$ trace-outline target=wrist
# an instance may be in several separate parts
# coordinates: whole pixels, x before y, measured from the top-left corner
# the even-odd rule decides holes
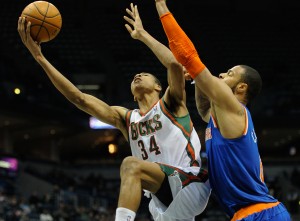
[[[36,61],[40,64],[44,63],[46,61],[45,57],[41,54],[39,56],[38,54],[35,58]]]
[[[146,40],[146,38],[149,34],[146,30],[142,29],[144,30],[140,30],[139,33],[139,38],[137,38],[141,41],[143,41],[145,38]]]
[[[166,5],[166,1],[164,0],[155,0],[155,4],[158,5]]]
[[[166,1],[164,0],[156,0],[156,8],[159,15],[159,17],[160,17],[165,14],[169,12],[170,12],[166,4]]]

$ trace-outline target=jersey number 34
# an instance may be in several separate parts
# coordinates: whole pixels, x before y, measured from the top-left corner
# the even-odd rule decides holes
[[[144,142],[141,140],[138,141],[138,145],[141,149],[142,153],[141,153],[143,160],[147,160],[148,158],[148,152],[151,153],[154,152],[156,156],[157,154],[158,156],[161,152],[160,153],[160,148],[157,144],[155,138],[155,137],[153,134],[150,138],[150,146],[151,147],[147,148],[146,149]],[[148,151],[146,150],[148,149]]]

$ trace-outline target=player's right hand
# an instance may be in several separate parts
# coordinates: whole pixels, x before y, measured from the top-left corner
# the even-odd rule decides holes
[[[30,34],[30,29],[31,23],[29,22],[28,21],[26,25],[26,21],[25,17],[19,17],[18,23],[18,27],[17,29],[23,43],[26,46],[33,56],[37,61],[43,56],[41,52],[41,48],[39,44],[33,40]]]
[[[141,32],[145,31],[144,30],[142,22],[140,18],[137,6],[132,4],[131,2],[130,7],[131,9],[126,8],[126,10],[127,14],[131,17],[124,16],[124,18],[127,22],[129,24],[125,24],[125,26],[128,31],[133,39],[140,39],[141,35]],[[132,26],[132,27],[130,26],[131,24]]]

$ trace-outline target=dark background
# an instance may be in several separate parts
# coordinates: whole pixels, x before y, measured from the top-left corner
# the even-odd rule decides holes
[[[198,1],[188,0],[184,1],[169,1],[168,5],[178,21],[194,43],[203,61],[213,74],[217,75],[238,64],[247,64],[257,69],[263,78],[263,89],[261,94],[250,107],[256,127],[262,158],[299,160],[299,140],[300,136],[299,117],[300,113],[299,96],[299,51],[300,47],[298,31],[300,27],[299,20],[299,7],[293,1],[236,1],[232,0]],[[117,143],[120,151],[112,159],[121,159],[130,153],[128,146],[118,131],[90,130],[88,124],[89,116],[77,109],[71,104],[54,88],[45,74],[22,44],[17,32],[17,20],[23,9],[30,1],[4,0],[1,7],[0,72],[0,94],[1,98],[0,119],[0,129],[3,140],[0,150],[26,158],[30,157],[55,161],[74,161],[107,159],[106,148],[109,143]],[[62,29],[55,39],[42,45],[43,53],[54,66],[76,85],[99,85],[99,90],[82,90],[96,96],[111,105],[117,105],[129,108],[137,108],[129,89],[131,80],[136,73],[144,71],[157,75],[166,89],[166,70],[146,46],[130,37],[124,26],[125,8],[129,6],[130,1],[89,1],[53,0],[52,3],[60,10],[63,20]],[[161,42],[168,45],[152,0],[133,2],[138,5],[145,29]],[[202,140],[204,124],[198,115],[195,106],[193,85],[187,83],[188,105],[195,126]],[[22,91],[20,95],[15,95],[12,90],[18,86]],[[290,156],[290,151],[295,154]]]
[[[19,160],[19,171],[10,177],[0,171],[0,195],[9,200],[0,202],[0,220],[21,220],[9,218],[16,205],[21,206],[22,197],[26,196],[26,202],[34,208],[28,216],[32,220],[38,220],[39,216],[45,208],[51,211],[54,219],[64,216],[56,211],[64,211],[68,215],[62,220],[112,220],[117,201],[119,186],[119,167],[122,159],[130,154],[130,148],[120,132],[116,129],[104,130],[94,130],[89,127],[89,116],[76,108],[58,92],[21,42],[17,30],[17,22],[22,10],[32,1],[24,0],[2,0],[0,8],[1,19],[0,34],[0,155],[14,157]],[[300,24],[299,6],[292,0],[283,1],[273,0],[254,1],[218,0],[209,1],[191,0],[180,1],[168,0],[168,5],[177,20],[196,46],[202,60],[213,74],[217,75],[238,64],[245,64],[253,67],[259,71],[263,80],[263,89],[259,97],[249,106],[255,125],[261,155],[266,171],[266,181],[272,194],[284,203],[293,214],[299,214],[299,205],[300,197],[299,188],[300,136],[300,94],[299,90],[300,76],[299,70],[300,48],[299,34]],[[53,0],[52,3],[61,11],[63,23],[61,31],[55,39],[42,45],[42,50],[47,59],[75,85],[96,85],[100,88],[96,90],[81,89],[86,93],[90,93],[111,105],[123,106],[130,109],[137,108],[130,91],[130,83],[134,75],[143,71],[155,74],[166,88],[166,70],[146,46],[130,37],[124,26],[125,9],[131,2],[124,0],[97,1]],[[141,0],[132,2],[138,5],[144,28],[158,40],[167,45],[167,41],[157,14],[153,0]],[[194,97],[194,86],[187,83],[188,106],[192,119],[201,139],[203,163],[205,165],[204,123],[197,114]],[[212,198],[206,212],[196,220],[227,220],[226,216],[220,211]],[[119,150],[115,153],[109,155],[108,144],[115,144]],[[147,217],[147,205],[143,200],[140,212]],[[75,193],[77,205],[72,207],[74,201],[66,197],[67,192],[70,196]],[[21,88],[21,95],[14,94],[14,88]],[[50,194],[51,203],[41,198]],[[83,214],[89,214],[90,219],[82,219]],[[103,214],[109,214],[107,219],[102,219]],[[94,208],[101,208],[106,212],[100,212]],[[38,193],[30,192],[38,189]]]

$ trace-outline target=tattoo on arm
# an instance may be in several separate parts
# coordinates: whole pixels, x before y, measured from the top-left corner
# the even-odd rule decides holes
[[[210,100],[209,99],[206,95],[201,92],[199,88],[197,88],[196,86],[195,91],[196,104],[198,112],[202,118],[206,116],[211,106]]]

